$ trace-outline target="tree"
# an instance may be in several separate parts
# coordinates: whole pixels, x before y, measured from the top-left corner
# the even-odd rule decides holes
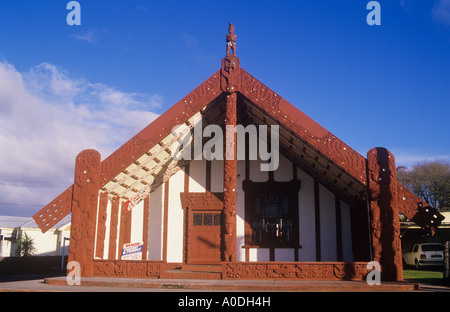
[[[449,200],[450,196],[450,162],[436,160],[434,161],[429,161],[419,162],[410,169],[405,167],[397,167],[397,177],[398,181],[430,205],[439,210],[450,210],[450,204]]]
[[[20,257],[24,257],[33,256],[35,255],[36,249],[34,245],[34,240],[25,233],[24,234],[20,239],[18,242],[18,246],[17,255]]]

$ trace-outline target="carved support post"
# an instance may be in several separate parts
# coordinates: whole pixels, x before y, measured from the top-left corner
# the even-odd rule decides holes
[[[222,91],[226,93],[225,125],[224,156],[224,205],[222,223],[223,250],[222,255],[224,261],[236,261],[237,246],[236,235],[236,189],[237,167],[236,137],[237,111],[237,96],[236,92],[240,90],[241,84],[240,59],[236,56],[236,36],[234,33],[234,26],[229,24],[229,33],[226,37],[227,45],[227,51],[226,56],[222,61],[220,85]],[[233,50],[232,54],[229,53]]]
[[[236,148],[236,132],[235,132],[237,120],[236,108],[237,102],[237,97],[236,93],[227,94],[226,101],[225,124],[226,129],[224,166],[224,208],[223,212],[224,218],[223,225],[224,229],[223,234],[224,249],[223,254],[224,261],[236,261],[236,183],[237,171]]]
[[[95,236],[97,213],[98,192],[100,187],[101,169],[101,156],[96,150],[86,150],[77,155],[75,168],[74,185],[72,208],[72,216],[69,255],[68,260],[79,262],[82,276],[93,276],[93,267]]]
[[[367,164],[369,195],[371,235],[372,239],[373,260],[379,262],[381,266],[381,275],[383,280],[390,281],[402,281],[403,279],[399,216],[399,211],[397,191],[397,185],[395,161],[394,156],[386,148],[372,148],[367,155]]]

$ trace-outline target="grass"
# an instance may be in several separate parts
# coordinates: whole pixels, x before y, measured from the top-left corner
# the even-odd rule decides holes
[[[442,271],[436,270],[435,271],[431,270],[404,270],[403,272],[403,276],[405,280],[407,280],[415,282],[436,285],[444,285],[443,275]]]

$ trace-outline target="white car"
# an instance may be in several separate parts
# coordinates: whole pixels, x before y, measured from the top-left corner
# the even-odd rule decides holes
[[[438,266],[444,264],[444,251],[443,244],[437,243],[422,243],[420,244],[416,244],[412,247],[411,251],[403,254],[403,260],[405,265],[410,266],[414,266],[417,270],[424,266]]]

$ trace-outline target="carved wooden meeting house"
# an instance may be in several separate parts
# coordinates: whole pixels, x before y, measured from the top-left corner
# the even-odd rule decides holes
[[[382,280],[399,281],[403,280],[399,219],[400,212],[433,234],[442,217],[430,206],[397,182],[394,156],[385,148],[373,148],[363,157],[243,69],[236,54],[234,26],[230,24],[226,53],[219,70],[104,160],[96,150],[83,150],[76,158],[74,184],[33,216],[43,233],[68,214],[72,214],[69,261],[79,261],[82,276],[169,278],[364,280],[368,273],[367,262],[374,261],[380,263]],[[200,124],[204,129],[209,125],[219,126],[225,133],[229,126],[267,126],[267,137],[278,134],[279,159],[275,170],[265,171],[261,165],[270,161],[260,156],[250,158],[252,143],[261,141],[249,130],[244,138],[244,157],[237,157],[237,134],[224,137],[223,155],[231,150],[231,154],[209,160],[204,157],[173,158],[174,148],[191,148],[180,144],[183,136],[194,134],[194,127]],[[126,258],[124,248],[133,243],[138,246],[137,257]],[[210,145],[212,138],[204,134],[199,142]]]

